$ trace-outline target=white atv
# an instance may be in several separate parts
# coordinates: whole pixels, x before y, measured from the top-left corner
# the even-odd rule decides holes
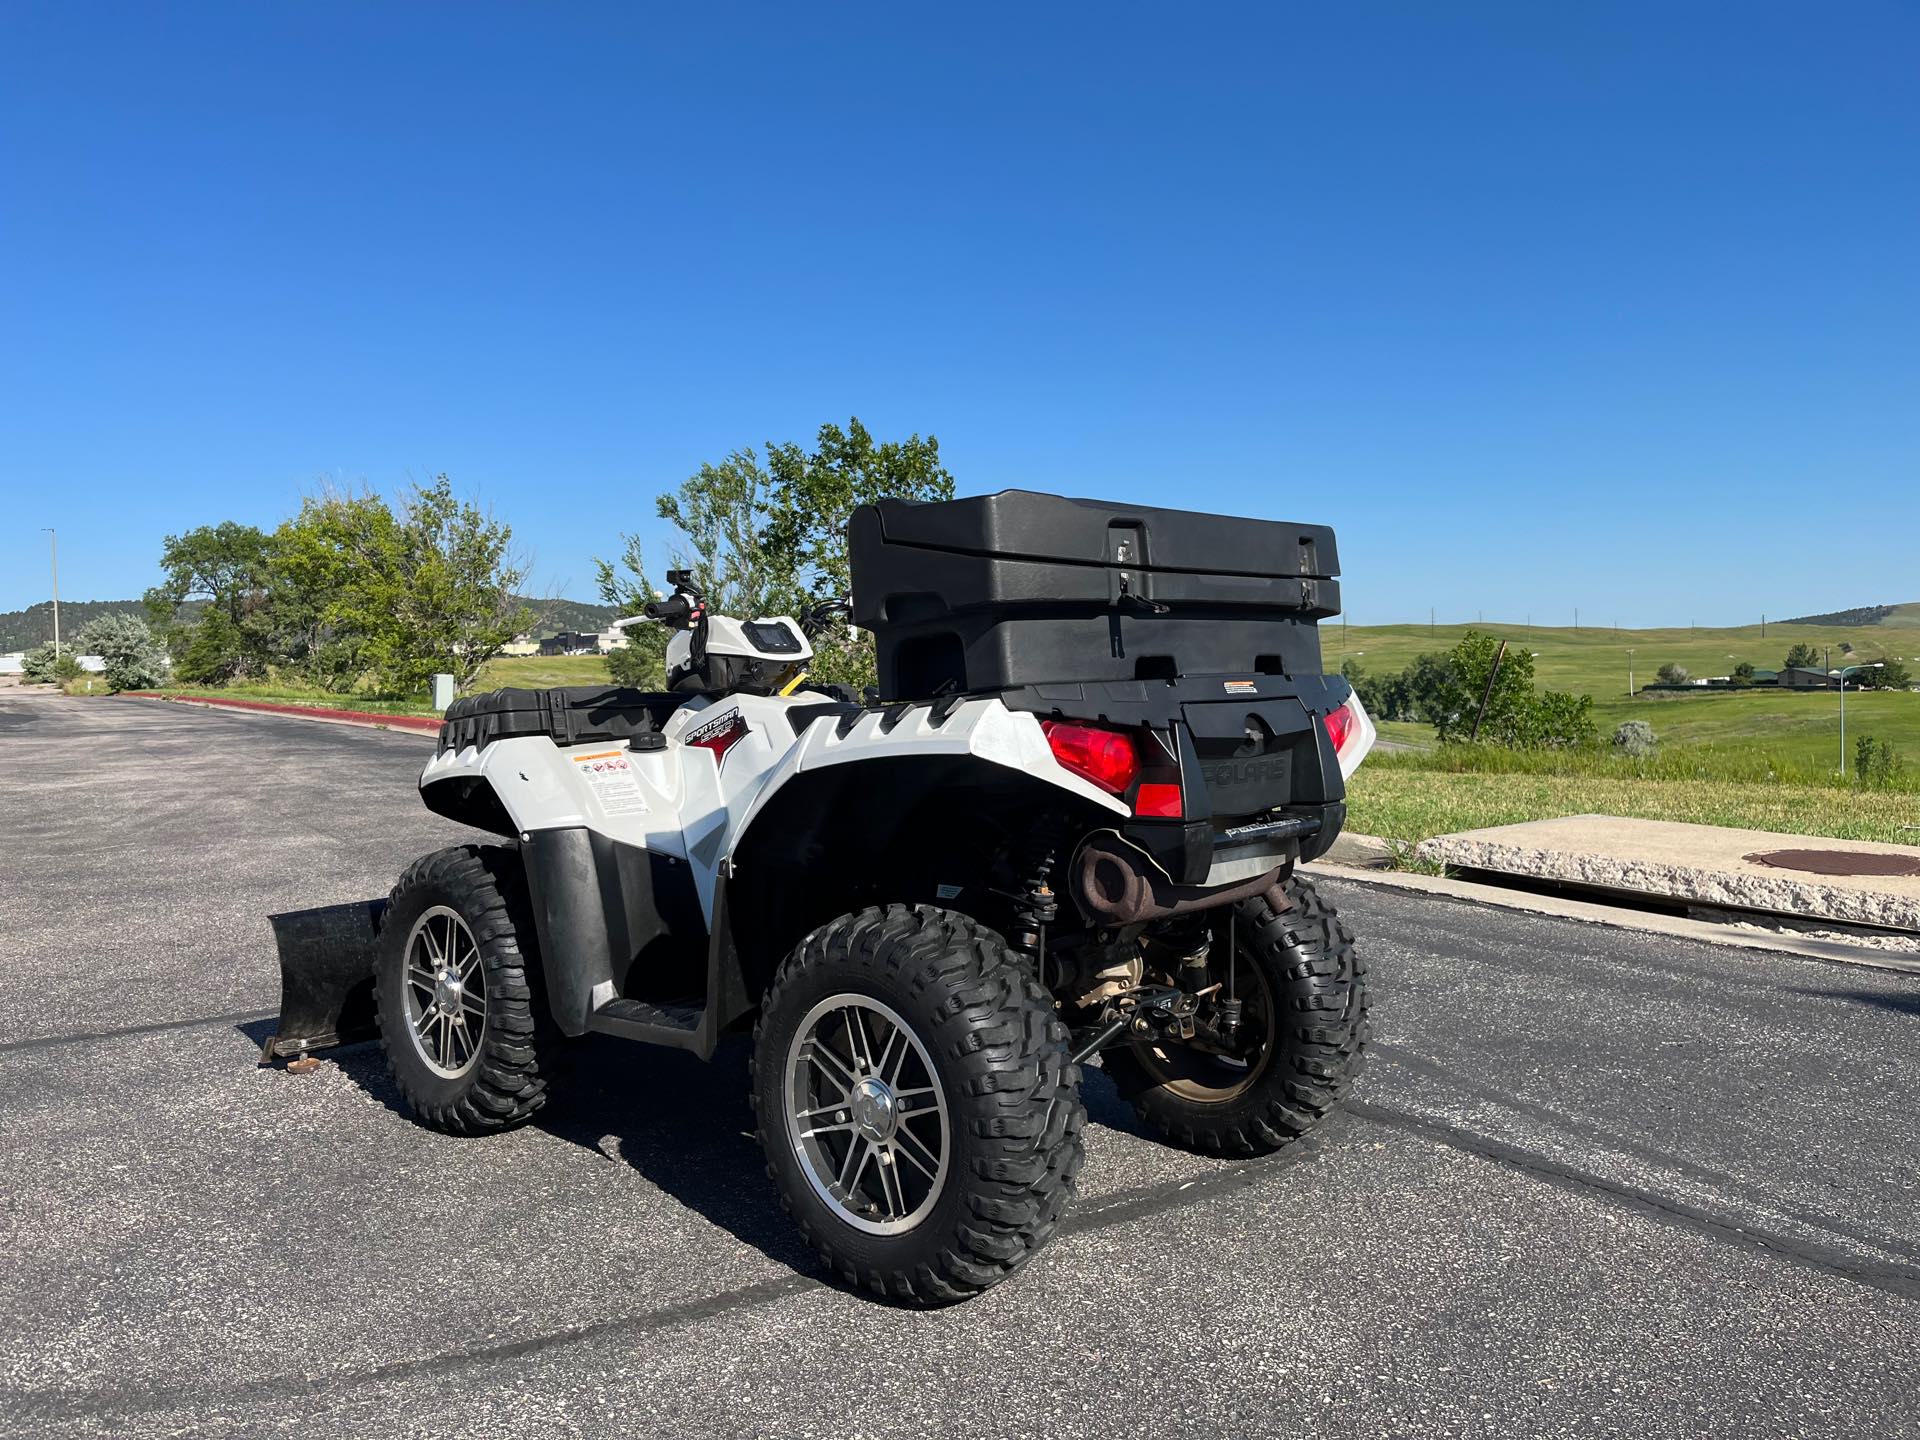
[[[686,573],[646,617],[671,628],[668,694],[614,689],[504,690],[455,702],[419,786],[428,807],[507,841],[442,850],[407,870],[380,920],[374,978],[379,1030],[398,1086],[423,1122],[464,1134],[523,1122],[545,1103],[555,1050],[592,1031],[711,1054],[726,1031],[753,1026],[752,1096],[770,1169],[783,1201],[836,1275],[904,1303],[952,1302],[989,1286],[1031,1257],[1060,1220],[1082,1161],[1081,1063],[1096,1055],[1148,1124],[1177,1143],[1220,1155],[1269,1153],[1303,1136],[1348,1089],[1367,1033],[1363,972],[1346,929],[1293,867],[1330,845],[1344,816],[1344,781],[1373,742],[1373,726],[1343,680],[1322,674],[1315,621],[1338,610],[1332,534],[1324,529],[1006,492],[974,500],[863,508],[852,523],[853,619],[877,635],[880,686],[864,705],[803,684],[819,623],[714,616]]]

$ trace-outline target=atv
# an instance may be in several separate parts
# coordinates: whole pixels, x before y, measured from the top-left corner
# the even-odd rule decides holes
[[[751,1104],[779,1198],[832,1271],[851,1284],[903,1303],[951,1303],[989,1287],[1031,1258],[1061,1220],[1083,1160],[1082,1066],[1096,1057],[1147,1126],[1176,1144],[1213,1155],[1256,1156],[1293,1145],[1336,1106],[1354,1078],[1368,1033],[1363,967],[1348,930],[1296,866],[1325,852],[1344,821],[1344,783],[1373,743],[1374,727],[1345,680],[1322,673],[1317,621],[1339,611],[1334,537],[1329,529],[1012,492],[938,503],[883,502],[856,511],[849,530],[852,599],[801,619],[713,614],[689,573],[631,622],[666,626],[669,689],[501,690],[455,701],[418,784],[427,807],[505,842],[443,849],[408,868],[369,931],[377,1028],[398,1087],[421,1122],[458,1135],[502,1131],[541,1109],[571,1037],[602,1033],[711,1056],[725,1034],[752,1027]],[[815,638],[849,620],[874,634],[879,684],[862,699],[804,682]],[[283,1023],[281,1053],[310,1047]]]

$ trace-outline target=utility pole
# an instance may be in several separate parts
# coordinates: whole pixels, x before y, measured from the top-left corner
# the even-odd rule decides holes
[[[53,527],[43,527],[49,535],[52,570],[53,634],[54,639],[55,659],[59,659],[61,652],[57,567],[57,533]]]
[[[1434,633],[1436,628],[1435,616],[1437,608],[1430,606],[1430,635]]]
[[[1579,613],[1577,605],[1574,609],[1574,633],[1579,634]]]

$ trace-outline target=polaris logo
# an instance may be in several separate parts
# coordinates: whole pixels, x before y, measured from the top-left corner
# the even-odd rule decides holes
[[[1289,777],[1290,766],[1287,756],[1276,756],[1226,760],[1202,765],[1202,773],[1207,785],[1223,787],[1275,783],[1285,784]]]

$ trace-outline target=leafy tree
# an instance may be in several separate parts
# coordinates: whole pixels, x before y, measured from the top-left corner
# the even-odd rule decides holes
[[[263,672],[271,657],[264,611],[270,576],[272,541],[256,527],[228,521],[164,538],[161,563],[166,579],[145,593],[150,618],[177,658],[193,657],[188,663],[195,680],[209,682]],[[188,623],[180,612],[189,601],[203,601],[198,619]]]
[[[417,691],[434,672],[449,672],[464,690],[526,623],[526,612],[513,593],[526,573],[510,556],[511,529],[455,495],[449,479],[443,475],[408,492],[399,515],[376,494],[310,497],[298,518],[282,527],[277,567],[302,597],[285,612],[311,624],[312,645],[306,663],[319,673],[340,676],[370,672],[381,687],[396,694]]]
[[[1874,668],[1856,671],[1850,678],[1851,683],[1860,688],[1871,689],[1906,689],[1911,683],[1911,676],[1906,666],[1896,659],[1887,659]]]
[[[100,655],[105,663],[105,679],[113,691],[150,688],[163,682],[167,666],[165,651],[146,622],[134,615],[110,614],[94,619],[81,630],[75,644],[81,652]]]
[[[1591,744],[1596,732],[1591,697],[1556,691],[1535,692],[1532,652],[1510,645],[1496,671],[1499,641],[1485,632],[1470,629],[1445,657],[1431,657],[1438,690],[1428,714],[1442,742],[1468,741],[1484,697],[1485,709],[1478,736],[1480,743],[1511,748],[1563,748]]]
[[[1690,672],[1686,667],[1675,662],[1669,662],[1660,666],[1657,673],[1659,679],[1662,683],[1677,685],[1687,683],[1690,679]]]
[[[1791,646],[1786,656],[1783,668],[1818,668],[1820,664],[1819,652],[1809,644],[1802,642]]]
[[[851,589],[845,527],[854,509],[883,497],[933,501],[953,496],[953,478],[939,460],[937,438],[914,435],[903,441],[877,442],[856,417],[844,429],[831,423],[821,426],[811,453],[793,443],[767,444],[765,465],[751,448],[734,451],[718,464],[707,464],[657,503],[657,513],[677,529],[682,541],[673,554],[674,567],[690,569],[716,611],[742,617],[801,613],[814,596],[835,599]],[[626,535],[620,563],[597,561],[600,593],[605,601],[632,615],[665,592],[648,575],[639,539]],[[815,638],[816,654],[808,669],[816,679],[861,685],[873,680],[872,638],[844,633]],[[654,627],[635,627],[633,654],[621,663],[635,671],[664,649],[665,637]]]
[[[1733,667],[1730,677],[1735,684],[1751,684],[1755,677],[1755,667],[1749,662],[1741,661]]]
[[[1497,638],[1485,632],[1470,629],[1446,656],[1446,677],[1428,715],[1442,741],[1468,740],[1485,697],[1485,713],[1480,725],[1480,738],[1493,744],[1522,745],[1533,728],[1533,658],[1529,650],[1509,645],[1496,673],[1494,667],[1500,648]]]

